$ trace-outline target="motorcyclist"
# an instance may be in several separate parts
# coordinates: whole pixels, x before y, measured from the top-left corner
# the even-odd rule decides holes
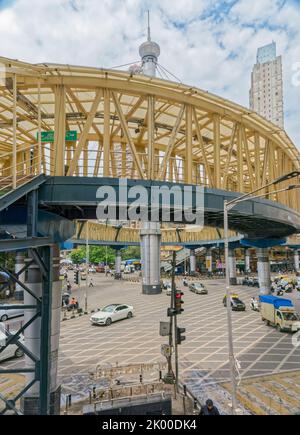
[[[67,280],[67,292],[70,293],[71,293],[72,289],[72,288],[71,284],[69,280]]]
[[[258,302],[256,298],[254,297],[251,298],[250,306],[252,310],[257,311],[258,309]]]
[[[276,279],[272,282],[271,283],[271,292],[274,293],[277,288],[277,283]]]

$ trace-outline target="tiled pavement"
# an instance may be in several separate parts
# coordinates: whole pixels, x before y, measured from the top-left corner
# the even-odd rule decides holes
[[[255,415],[271,415],[275,414],[294,415],[299,415],[300,409],[300,372],[298,371],[294,372],[290,371],[279,374],[248,378],[243,380],[239,386],[237,394],[240,402]],[[224,384],[225,388],[230,390],[230,384]]]
[[[136,308],[134,318],[113,324],[109,327],[99,327],[90,325],[88,315],[62,322],[59,359],[59,375],[61,380],[75,374],[87,374],[94,371],[98,364],[123,364],[164,361],[159,351],[161,345],[167,340],[159,336],[159,321],[168,319],[166,313],[170,298],[164,294],[156,296],[142,296],[140,284],[117,282],[103,276],[97,276],[94,280],[96,287],[89,290],[89,308],[94,309],[113,303],[130,303]],[[195,392],[204,385],[229,379],[227,356],[227,325],[226,310],[222,304],[226,283],[222,280],[210,280],[205,283],[209,291],[208,295],[196,295],[184,288],[184,313],[178,317],[178,326],[186,328],[186,340],[179,348],[181,377]],[[257,294],[257,289],[238,286],[235,290],[247,305],[247,312],[232,312],[235,355],[241,363],[241,377],[255,376],[292,370],[300,370],[300,348],[293,347],[290,334],[278,333],[275,329],[265,326],[258,313],[252,312],[248,307],[252,296]],[[0,364],[6,368],[19,366],[23,361],[13,360]],[[84,288],[79,296],[83,302]]]

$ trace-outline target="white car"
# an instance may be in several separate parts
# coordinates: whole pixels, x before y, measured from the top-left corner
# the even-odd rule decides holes
[[[171,296],[172,294],[172,285],[171,284],[167,286],[166,289],[166,294],[167,296]]]
[[[104,325],[109,326],[113,322],[118,321],[124,319],[129,319],[133,317],[134,313],[133,307],[128,305],[122,304],[111,304],[102,309],[98,312],[92,315],[90,319],[90,323],[97,325]]]
[[[11,318],[22,316],[24,315],[24,310],[19,308],[14,309],[8,310],[0,309],[0,322],[4,322]]]
[[[19,358],[23,357],[24,353],[24,351],[16,345],[15,344],[11,344],[3,350],[0,354],[0,362],[10,358]],[[0,350],[1,350],[5,347],[4,344],[6,340],[6,336],[4,332],[0,331]],[[24,338],[22,335],[19,340],[21,344],[25,344],[24,342]],[[13,333],[13,331],[10,332]]]

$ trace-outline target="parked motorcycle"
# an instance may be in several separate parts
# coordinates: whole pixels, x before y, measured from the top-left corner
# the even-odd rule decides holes
[[[285,280],[281,280],[278,284],[279,289],[283,290],[281,291],[287,293],[291,293],[293,290],[293,285],[289,282]]]

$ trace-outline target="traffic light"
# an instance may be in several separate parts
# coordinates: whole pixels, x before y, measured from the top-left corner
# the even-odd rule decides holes
[[[176,314],[180,314],[185,310],[182,308],[182,304],[185,302],[182,300],[182,296],[185,294],[180,290],[176,290],[175,299],[175,306]]]
[[[170,317],[172,317],[176,315],[177,313],[176,309],[170,308],[168,308],[167,312],[167,316]]]
[[[78,270],[74,272],[74,283],[78,285],[79,285],[79,272]]]
[[[184,341],[186,340],[186,337],[182,335],[185,331],[186,333],[186,329],[184,328],[177,327],[176,330],[176,337],[175,335],[176,344],[179,345]]]

